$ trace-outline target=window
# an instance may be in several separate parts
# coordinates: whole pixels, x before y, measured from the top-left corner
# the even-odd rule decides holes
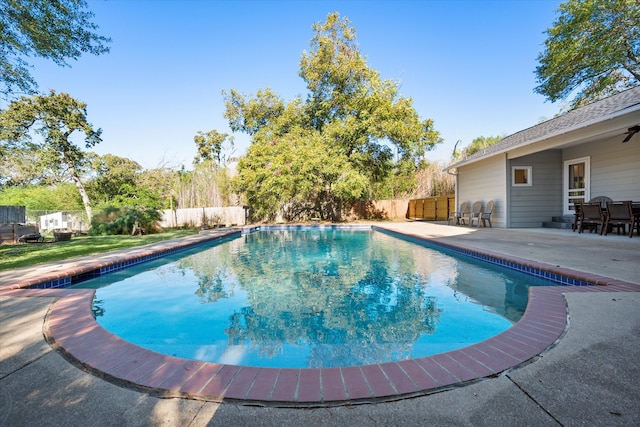
[[[532,186],[532,166],[513,166],[512,169],[512,186]]]

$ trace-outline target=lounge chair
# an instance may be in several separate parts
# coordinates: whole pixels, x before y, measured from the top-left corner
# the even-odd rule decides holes
[[[494,201],[492,200],[487,203],[487,204],[480,217],[480,219],[482,222],[483,227],[486,227],[486,222],[490,223],[489,224],[489,227],[492,228],[491,220],[491,216],[494,209]]]
[[[476,222],[478,227],[480,226],[480,222],[481,216],[483,210],[482,206],[482,202],[475,202],[472,207],[472,209],[469,215],[469,226],[473,226],[473,223]]]
[[[633,234],[635,222],[631,201],[622,201],[618,202],[606,202],[607,207],[605,223],[603,228],[605,231],[605,235],[607,235],[610,227],[616,227],[619,235],[621,227],[626,233],[626,226],[629,225],[629,237],[631,238]]]
[[[598,226],[600,226],[600,234],[602,234],[603,226],[605,221],[602,207],[601,203],[597,202],[593,203],[589,202],[590,203],[580,203],[580,218],[579,233],[582,233],[585,227],[585,226],[589,228],[591,232],[598,231]]]
[[[449,214],[448,223],[449,225],[453,220],[455,223],[455,225],[460,225],[465,215],[467,215],[469,211],[469,204],[466,202],[462,202],[464,203],[461,203],[458,211],[452,212]]]

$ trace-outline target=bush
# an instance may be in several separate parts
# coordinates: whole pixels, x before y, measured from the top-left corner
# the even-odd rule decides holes
[[[144,210],[136,208],[126,207],[107,207],[93,215],[92,226],[90,232],[91,235],[102,235],[133,234],[135,226],[147,233],[152,233],[160,230],[158,222],[161,218],[161,213],[154,209],[148,209]]]

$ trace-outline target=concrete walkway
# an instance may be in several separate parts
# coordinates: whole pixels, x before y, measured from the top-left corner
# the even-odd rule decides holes
[[[54,297],[19,296],[19,292],[0,293],[0,426],[173,425],[188,426],[211,425],[350,425],[475,425],[640,425],[640,292],[572,292],[567,294],[569,326],[563,338],[552,348],[530,363],[495,377],[452,390],[411,399],[363,405],[313,409],[258,407],[175,398],[162,399],[110,383],[76,367],[51,348],[43,337],[44,320]],[[430,238],[446,243],[466,246],[608,277],[640,285],[640,238],[619,236],[579,235],[563,230],[524,230],[472,229],[425,223],[385,223],[385,228]],[[4,273],[3,280],[11,281],[11,273]]]

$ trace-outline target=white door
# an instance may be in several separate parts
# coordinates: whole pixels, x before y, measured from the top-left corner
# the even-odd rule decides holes
[[[574,213],[574,203],[579,202],[584,202],[590,200],[590,157],[569,160],[564,162],[564,170],[563,174],[564,180],[564,214],[569,215]]]

